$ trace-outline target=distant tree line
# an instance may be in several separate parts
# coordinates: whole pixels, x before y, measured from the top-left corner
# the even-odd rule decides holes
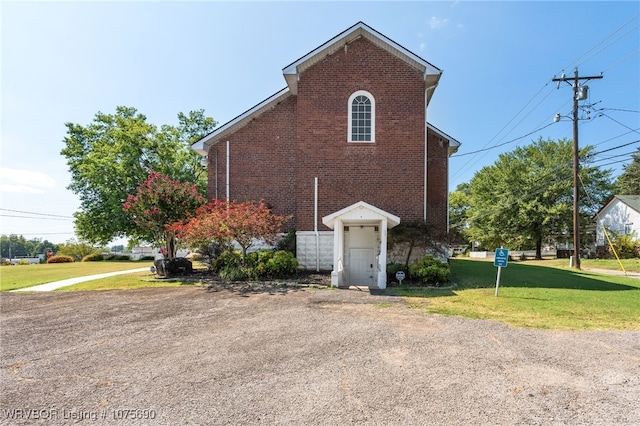
[[[39,238],[35,238],[28,240],[22,235],[0,235],[0,254],[2,258],[9,258],[9,251],[11,251],[11,257],[36,257],[40,254],[44,254],[49,249],[53,250],[53,252],[58,252],[60,248],[59,244],[54,243]]]

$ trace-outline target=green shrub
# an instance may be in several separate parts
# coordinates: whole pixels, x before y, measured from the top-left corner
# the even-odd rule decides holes
[[[29,265],[32,263],[27,259],[19,259],[16,264],[19,265]]]
[[[299,265],[297,260],[291,252],[282,250],[270,251],[259,252],[260,256],[258,257],[259,263],[254,267],[257,277],[263,277],[282,278],[296,273]]]
[[[218,271],[218,275],[223,279],[227,281],[241,281],[245,280],[249,277],[248,268],[243,267],[239,265],[227,265]]]
[[[146,255],[141,257],[140,257],[139,261],[154,261],[155,259],[155,257],[154,256]]]
[[[216,259],[213,270],[218,273],[219,276],[228,281],[237,281],[247,279],[274,278],[282,278],[296,273],[298,269],[298,262],[292,253],[282,250],[264,250],[247,254],[244,265],[242,265],[241,258],[238,252],[225,252]]]
[[[288,231],[286,235],[279,240],[276,245],[276,251],[281,251],[281,250],[290,252],[295,255],[296,251],[296,232],[294,228]]]
[[[99,252],[95,252],[90,254],[83,257],[81,261],[83,262],[102,261],[104,260],[103,254]]]
[[[429,283],[434,284],[443,284],[448,282],[450,274],[450,269],[448,264],[444,263],[430,255],[428,255],[413,263],[409,267],[409,273],[412,279],[420,283],[425,284]]]
[[[387,264],[387,282],[390,283],[395,281],[396,280],[395,276],[398,271],[406,271],[405,265],[401,263],[393,262]]]
[[[130,256],[122,254],[118,254],[111,253],[103,255],[103,259],[106,261],[127,261],[131,260]]]
[[[639,256],[640,245],[640,241],[634,239],[632,234],[621,235],[614,233],[613,238],[613,245],[617,254],[619,258],[624,259],[628,259],[635,258]]]
[[[393,262],[388,264],[387,265],[387,274],[395,277],[395,274],[399,271],[406,271],[405,265],[401,263]]]
[[[56,255],[48,258],[47,263],[72,263],[74,262],[74,258],[70,256],[62,255]]]
[[[225,251],[217,257],[213,265],[213,271],[220,273],[223,269],[224,270],[228,268],[238,267],[241,265],[241,261],[239,253],[229,251]]]
[[[10,260],[8,259],[2,259],[0,263],[1,266],[10,266],[11,264]]]

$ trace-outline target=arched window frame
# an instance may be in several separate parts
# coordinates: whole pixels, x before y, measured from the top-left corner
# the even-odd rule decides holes
[[[355,92],[349,97],[348,104],[348,142],[357,143],[375,143],[375,99],[372,94],[364,90],[360,90]],[[353,135],[353,122],[352,109],[355,99],[360,96],[366,96],[370,102],[371,110],[370,140],[354,140]]]

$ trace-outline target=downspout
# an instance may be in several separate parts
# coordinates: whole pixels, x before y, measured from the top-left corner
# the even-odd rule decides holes
[[[319,260],[320,253],[318,223],[318,177],[314,177],[314,230],[316,241],[316,271],[319,272],[320,268],[320,258]]]
[[[428,180],[427,175],[428,171],[427,164],[428,139],[427,114],[427,105],[426,107],[427,94],[426,96],[427,91],[425,91],[425,116],[424,131],[425,135],[424,146],[424,166],[423,189],[424,193],[423,196],[423,221],[426,222],[427,220],[427,186]]]
[[[215,153],[215,199],[218,200],[218,158],[219,152],[218,147],[216,144]]]
[[[230,200],[230,187],[229,183],[230,173],[229,166],[230,168],[230,148],[229,141],[226,141],[226,201],[229,202]]]
[[[425,135],[424,146],[424,178],[423,183],[424,187],[423,214],[423,219],[425,223],[427,220],[427,192],[428,176],[427,178],[428,170],[427,162],[428,160],[428,133],[427,118],[428,96],[428,92],[436,87],[438,83],[426,88],[425,93],[425,114],[424,131]]]

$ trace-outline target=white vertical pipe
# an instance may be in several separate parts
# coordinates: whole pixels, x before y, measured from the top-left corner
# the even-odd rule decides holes
[[[316,240],[316,271],[320,271],[320,247],[318,227],[318,177],[314,177],[314,228]]]
[[[230,201],[230,187],[229,183],[230,175],[230,148],[229,141],[226,141],[226,198],[227,202]]]
[[[427,164],[428,158],[427,152],[428,150],[428,137],[427,114],[427,95],[429,88],[425,92],[425,114],[424,133],[425,131],[424,140],[424,179],[423,183],[424,187],[424,191],[423,212],[423,219],[426,223],[427,219],[427,192],[428,176],[427,178],[428,170]]]

